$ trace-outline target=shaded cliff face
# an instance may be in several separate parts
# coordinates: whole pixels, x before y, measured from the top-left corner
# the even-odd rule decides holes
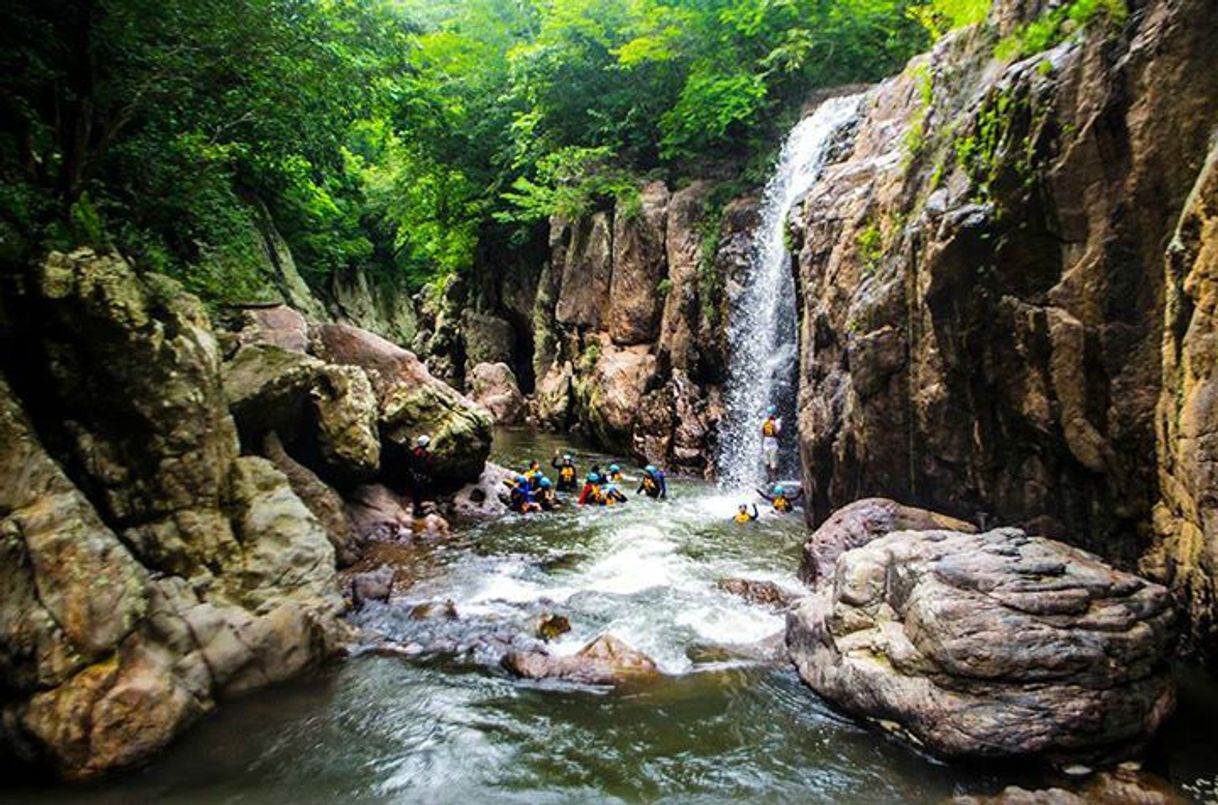
[[[801,292],[800,440],[813,522],[857,497],[882,494],[999,524],[1019,524],[1131,564],[1152,544],[1151,514],[1157,499],[1155,410],[1160,398],[1164,309],[1164,249],[1205,159],[1218,112],[1218,54],[1210,42],[1218,11],[1206,0],[1139,3],[1122,29],[1097,24],[1084,36],[1012,64],[993,60],[994,39],[979,31],[956,34],[872,93],[855,135],[794,216]],[[1000,32],[1010,32],[1037,4],[1003,3],[994,11]],[[1168,567],[1204,568],[1195,558]]]
[[[579,426],[608,448],[635,455],[638,459],[702,473],[714,472],[715,426],[721,416],[727,292],[724,279],[737,271],[752,220],[745,211],[752,203],[739,200],[715,218],[710,207],[711,186],[698,182],[676,192],[657,182],[642,187],[638,204],[618,203],[616,210],[599,212],[572,222],[553,220],[550,233],[551,257],[539,280],[532,320],[534,329],[535,413],[541,424],[556,428]],[[707,248],[709,229],[718,227],[715,250]]]

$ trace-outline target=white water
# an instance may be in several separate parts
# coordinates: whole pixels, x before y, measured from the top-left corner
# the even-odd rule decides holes
[[[794,127],[784,143],[775,172],[766,186],[761,208],[761,222],[754,235],[750,271],[741,294],[733,302],[729,324],[731,345],[726,420],[721,436],[718,470],[721,481],[728,487],[753,487],[764,478],[761,456],[761,428],[768,404],[776,405],[783,420],[781,463],[784,478],[794,472],[796,365],[798,354],[797,313],[793,272],[784,237],[788,214],[795,203],[810,189],[819,176],[834,136],[859,114],[863,94],[829,99]]]

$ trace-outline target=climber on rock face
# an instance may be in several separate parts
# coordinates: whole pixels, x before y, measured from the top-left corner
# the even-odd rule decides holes
[[[771,405],[767,408],[766,417],[762,425],[762,449],[767,481],[771,483],[776,480],[779,470],[779,445],[778,438],[782,429],[782,420],[777,415],[777,406]]]

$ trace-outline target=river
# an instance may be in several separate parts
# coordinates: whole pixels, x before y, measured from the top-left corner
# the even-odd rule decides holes
[[[715,581],[723,577],[765,578],[793,589],[804,528],[798,517],[768,517],[748,528],[728,522],[743,494],[730,494],[702,481],[674,478],[669,502],[635,499],[620,508],[563,512],[464,525],[455,541],[411,556],[419,578],[394,606],[369,608],[356,619],[403,642],[436,638],[436,630],[451,629],[454,644],[481,628],[508,635],[527,632],[540,611],[563,613],[574,627],[553,649],[570,652],[601,632],[610,632],[654,657],[665,673],[659,682],[611,690],[517,681],[478,653],[413,660],[368,654],[339,661],[298,681],[226,703],[148,767],[90,787],[25,787],[0,793],[0,802],[26,803],[515,802],[673,801],[940,802],[957,793],[995,791],[1008,784],[1042,785],[1056,781],[1031,769],[976,767],[935,762],[849,721],[820,702],[789,668],[725,659],[707,646],[755,641],[782,630],[782,615],[717,590]],[[1184,673],[1182,709],[1150,754],[1152,767],[1184,784],[1218,774],[1218,746],[1209,738],[1218,714],[1218,692],[1210,679]],[[494,459],[513,466],[534,455],[546,461],[555,449],[573,449],[581,466],[610,460],[548,435],[503,430],[496,439]],[[406,614],[413,604],[451,598],[461,618],[456,622],[418,621]]]

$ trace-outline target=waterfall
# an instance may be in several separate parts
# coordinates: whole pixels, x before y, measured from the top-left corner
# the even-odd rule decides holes
[[[858,115],[863,94],[828,99],[794,127],[784,143],[774,172],[766,186],[760,210],[761,220],[753,238],[749,272],[742,290],[733,301],[729,324],[730,361],[727,391],[727,415],[721,434],[718,467],[720,480],[728,486],[758,486],[764,477],[761,453],[761,430],[767,406],[774,404],[783,420],[780,459],[782,477],[789,477],[796,472],[796,366],[798,357],[797,304],[791,261],[785,242],[786,219],[794,203],[811,188],[821,172],[833,136]]]

